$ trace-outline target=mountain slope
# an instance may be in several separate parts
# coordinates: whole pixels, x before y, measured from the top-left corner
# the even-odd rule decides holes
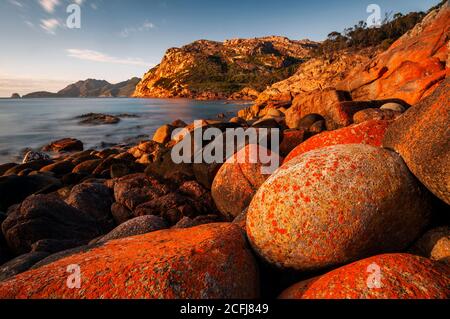
[[[58,92],[57,95],[65,97],[95,97],[100,95],[103,88],[107,86],[112,85],[108,82],[103,80],[88,79],[84,81],[79,81],[66,87]]]
[[[318,44],[307,40],[303,41],[295,41],[282,37],[269,37],[250,39],[237,39],[220,42],[201,40],[192,43],[181,48],[172,48],[167,51],[161,63],[146,74],[136,88],[134,97],[179,97],[203,99],[218,99],[229,98],[235,93],[251,89],[259,91],[264,90],[267,86],[284,79],[293,74],[300,63],[309,58],[312,51]]]

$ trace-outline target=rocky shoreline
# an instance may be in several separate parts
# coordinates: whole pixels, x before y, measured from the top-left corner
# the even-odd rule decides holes
[[[404,298],[448,298],[449,231],[445,223],[445,204],[441,203],[416,180],[407,168],[412,165],[406,156],[407,167],[398,154],[382,148],[383,144],[402,153],[400,145],[393,145],[415,122],[404,124],[418,110],[431,112],[448,92],[448,80],[434,94],[395,120],[374,118],[333,131],[325,131],[325,119],[318,115],[304,117],[295,129],[288,129],[285,115],[273,114],[250,122],[237,117],[227,121],[203,121],[203,129],[214,127],[222,130],[239,127],[278,128],[284,132],[280,150],[286,158],[282,167],[270,177],[260,174],[261,164],[174,164],[169,152],[177,142],[170,139],[173,128],[184,127],[193,134],[195,126],[178,121],[159,128],[152,141],[145,141],[133,147],[114,147],[98,151],[82,150],[83,144],[74,138],[50,143],[45,149],[60,155],[53,158],[40,153],[28,153],[23,164],[0,164],[0,198],[2,222],[3,238],[1,242],[0,293],[1,297],[128,298],[252,298],[269,295],[274,286],[279,293],[289,286],[279,287],[280,283],[271,283],[272,277],[290,281],[324,269],[338,269],[316,280],[312,286],[329,285],[329,281],[370,263],[363,258],[385,252],[404,253],[378,256],[372,259],[394,276],[409,270],[412,278],[430,276],[425,283],[416,279],[411,284],[419,291],[400,293],[402,283],[398,282],[375,294],[363,287],[349,286],[330,295],[302,283],[283,292],[282,298],[309,297],[358,298],[362,296]],[[55,287],[65,274],[63,265],[78,264],[91,281],[81,292]],[[115,283],[107,284],[104,291],[91,282],[106,283],[109,276],[117,277]],[[432,182],[446,181],[443,172],[439,179],[432,179],[429,189],[441,189]],[[437,129],[449,121],[435,119],[432,126]],[[329,236],[317,237],[323,227],[327,227]],[[135,284],[133,290],[123,289],[131,279]],[[431,230],[411,249],[411,245],[427,230]],[[305,247],[294,256],[291,251],[294,247]],[[153,269],[150,273],[140,273],[140,267]],[[342,269],[338,267],[357,260],[361,261]],[[125,270],[128,262],[134,263],[134,270]],[[295,220],[289,219],[300,211],[305,212]],[[271,269],[270,263],[289,272]],[[418,266],[422,268],[419,276],[412,272]],[[36,288],[28,289],[26,283],[31,281]],[[295,268],[296,275],[283,278]],[[194,287],[190,285],[191,280],[200,280]],[[432,143],[441,151],[439,140]],[[441,200],[449,201],[445,191]],[[100,263],[105,257],[108,261],[103,267]],[[350,253],[348,239],[353,242]],[[268,277],[259,279],[259,272]],[[141,286],[141,280],[151,286]],[[338,214],[330,220],[329,214]]]
[[[72,138],[53,142],[45,148],[53,157],[38,152],[27,154],[23,164],[0,164],[0,298],[134,299],[151,298],[176,299],[252,299],[261,297],[291,299],[450,299],[450,231],[448,214],[450,202],[450,117],[448,63],[448,41],[450,9],[445,5],[440,11],[432,12],[422,23],[364,66],[358,65],[333,87],[313,89],[286,100],[275,95],[242,111],[233,119],[203,120],[196,125],[179,120],[162,126],[151,139],[135,145],[120,145],[100,150],[84,150],[82,142]],[[224,163],[175,163],[171,155],[174,148],[195,133],[210,128],[223,133],[228,129],[277,129],[281,132],[278,159],[282,166],[269,176],[262,173],[262,163],[235,161],[252,145],[246,145]],[[79,288],[68,285],[68,267],[76,265],[83,277]],[[203,136],[201,151],[213,141]],[[173,139],[172,133],[180,127],[186,130]],[[267,152],[277,149],[271,143]]]

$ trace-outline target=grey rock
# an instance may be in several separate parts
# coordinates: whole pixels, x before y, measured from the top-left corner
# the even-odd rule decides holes
[[[95,242],[97,243],[103,243],[112,240],[144,234],[164,229],[168,227],[164,220],[160,217],[150,215],[146,216],[143,216],[132,219],[122,224],[100,239]]]
[[[43,252],[33,252],[26,254],[22,255],[8,262],[0,267],[0,282],[8,279],[14,276],[24,272],[30,269],[34,265],[38,262],[49,256],[49,253]]]

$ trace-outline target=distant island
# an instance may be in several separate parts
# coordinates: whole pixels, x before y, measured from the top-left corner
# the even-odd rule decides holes
[[[22,98],[72,98],[83,97],[87,98],[100,97],[131,97],[135,91],[136,85],[140,82],[140,78],[135,77],[133,78],[116,84],[112,84],[104,80],[89,79],[71,84],[65,88],[55,93],[44,91],[34,92],[23,96]],[[12,98],[20,98],[19,94],[13,94]]]

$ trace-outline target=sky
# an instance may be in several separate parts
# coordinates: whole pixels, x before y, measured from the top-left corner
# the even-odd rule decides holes
[[[370,14],[366,8],[371,4],[379,5],[382,14],[399,12],[424,11],[437,4],[439,0],[324,0],[317,1],[289,0],[95,0],[0,0],[0,97],[7,97],[16,92],[22,94],[42,90],[56,92],[72,82],[88,78],[103,79],[113,83],[120,82],[135,76],[140,77],[153,66],[158,64],[168,48],[181,46],[199,39],[204,39],[221,41],[234,38],[250,38],[271,35],[280,35],[295,39],[324,40],[331,31],[341,31],[361,20],[366,21]],[[80,5],[80,28],[68,28],[67,19],[73,11],[66,13],[70,4]]]

